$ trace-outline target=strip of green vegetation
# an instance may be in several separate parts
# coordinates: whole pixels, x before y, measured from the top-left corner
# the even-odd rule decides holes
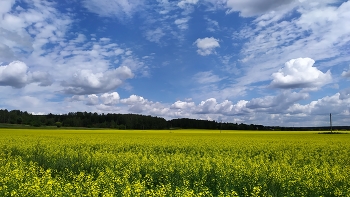
[[[66,130],[0,129],[0,196],[162,196],[350,196],[350,135],[319,135],[315,132],[282,132],[234,131],[204,130],[141,130],[137,131],[129,130]]]

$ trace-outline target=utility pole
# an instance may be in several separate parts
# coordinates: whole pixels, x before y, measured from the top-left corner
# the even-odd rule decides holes
[[[330,130],[332,134],[332,116],[330,112]]]

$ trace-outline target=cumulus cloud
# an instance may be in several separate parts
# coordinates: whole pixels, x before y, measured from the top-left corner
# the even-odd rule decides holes
[[[122,103],[129,105],[131,105],[148,102],[148,100],[143,98],[142,96],[132,95],[130,97],[126,99],[122,99],[121,102]]]
[[[219,40],[212,37],[205,37],[207,38],[200,39],[200,38],[196,40],[194,44],[196,44],[197,48],[198,48],[197,53],[203,56],[206,56],[215,53],[215,48],[220,47]]]
[[[254,98],[248,102],[247,101],[246,107],[250,109],[252,109],[256,111],[263,111],[267,113],[284,113],[286,109],[287,109],[292,105],[301,100],[306,100],[309,96],[309,94],[305,93],[301,93],[286,91],[283,92],[276,96],[267,96],[260,98]]]
[[[179,101],[177,101],[171,105],[171,108],[174,109],[190,109],[194,107],[195,105],[195,103],[193,102]]]
[[[350,101],[349,90],[344,90],[343,93],[337,93],[332,96],[327,96],[317,100],[312,101],[308,104],[299,104],[298,101],[308,98],[308,93],[285,91],[275,96],[268,96],[260,98],[255,98],[249,101],[243,100],[233,103],[232,101],[226,100],[219,102],[214,98],[207,99],[196,104],[192,101],[177,101],[172,104],[164,104],[148,100],[141,96],[133,95],[127,98],[119,99],[116,93],[112,93],[99,96],[94,94],[83,97],[81,96],[73,96],[77,101],[81,101],[90,107],[94,107],[102,112],[114,110],[143,114],[159,116],[170,118],[184,118],[184,117],[208,120],[218,120],[259,124],[280,125],[290,126],[295,125],[304,126],[323,125],[325,116],[331,113],[338,117],[343,116],[350,115]],[[104,97],[110,97],[106,100],[119,100],[119,104],[114,106],[104,104]],[[102,104],[98,103],[102,100]]]
[[[48,72],[34,71],[36,72],[28,73],[29,77],[31,80],[31,82],[36,82],[40,85],[38,86],[48,86],[52,85],[53,81],[52,82],[52,77]]]
[[[247,102],[249,101],[241,100],[234,104],[231,101],[225,100],[221,103],[218,103],[216,99],[214,98],[210,98],[206,100],[197,105],[193,112],[193,113],[200,114],[219,114],[231,116],[236,115],[248,114],[249,110],[246,106]]]
[[[347,94],[344,98],[341,93],[337,93],[331,96],[328,96],[312,101],[309,103],[304,105],[297,103],[291,106],[288,110],[289,113],[294,114],[305,114],[309,116],[316,115],[321,115],[326,116],[330,113],[337,115],[345,114],[349,115],[350,109],[349,107],[350,103],[350,98]],[[344,91],[348,93],[348,90]]]
[[[230,101],[226,100],[220,103],[214,98],[210,98],[206,100],[201,102],[197,105],[191,101],[177,101],[171,105],[167,104],[163,104],[158,102],[154,102],[137,95],[132,95],[128,98],[122,99],[119,102],[128,106],[128,111],[135,113],[146,113],[153,115],[159,115],[167,117],[178,118],[189,117],[209,120],[216,119],[218,115],[223,115],[232,116],[237,115],[248,114],[252,111],[246,107],[247,101],[242,100],[234,104]]]
[[[27,83],[28,79],[27,72],[27,67],[25,63],[18,61],[16,61],[9,64],[10,65],[1,66],[0,69],[0,85],[7,86],[12,86],[18,88],[24,87]]]
[[[36,82],[41,86],[48,86],[52,84],[51,78],[50,74],[43,72],[38,71],[34,72],[29,72],[28,69],[27,65],[23,62],[19,61],[14,61],[9,64],[4,66],[0,66],[0,86],[11,86],[17,88],[21,88],[27,85],[28,84]]]
[[[262,0],[258,1],[254,0],[228,0],[227,2],[227,6],[230,10],[229,9],[228,13],[233,12],[240,12],[240,15],[244,17],[248,17],[255,16],[271,11],[281,8],[283,6],[290,4],[294,2],[297,2],[297,0]]]
[[[218,104],[217,103],[216,99],[215,98],[211,98],[204,101],[203,101],[199,104],[197,109],[197,113],[205,113],[203,114],[217,113],[217,109],[216,109]]]
[[[108,105],[113,105],[118,103],[120,99],[120,97],[118,93],[117,92],[113,92],[111,93],[105,93],[100,96],[101,101],[102,99],[103,104]]]
[[[277,72],[272,74],[273,80],[270,85],[271,87],[278,88],[286,89],[301,88],[317,88],[321,87],[326,84],[330,83],[332,79],[330,71],[324,73],[313,66],[315,62],[312,58],[299,58],[297,59],[293,59],[285,63],[285,66]]]
[[[280,121],[277,117],[282,117],[286,115],[291,106],[295,105],[298,101],[308,99],[310,94],[299,92],[284,91],[276,96],[268,96],[260,98],[254,98],[249,101],[245,100],[240,100],[235,103],[231,102],[233,101],[226,100],[219,102],[214,98],[210,98],[203,101],[196,105],[193,101],[178,101],[172,104],[169,113],[166,115],[173,117],[193,117],[203,119],[212,120],[216,120],[219,118],[224,120],[228,120],[232,121],[232,117],[236,121],[241,121],[246,122],[255,120],[255,123],[262,124],[262,120],[269,117],[275,120],[273,121]]]
[[[76,95],[72,96],[72,97],[67,100],[71,102],[80,101],[84,101],[85,99],[85,95]]]
[[[346,78],[350,78],[350,69],[346,71],[343,71],[341,75],[341,76]]]
[[[349,99],[350,97],[350,88],[348,88],[341,90],[339,93],[339,99],[342,100]]]
[[[129,98],[123,99],[120,100],[120,103],[128,105],[129,109],[130,112],[137,113],[143,113],[144,111],[148,111],[146,112],[153,115],[166,115],[169,110],[169,108],[164,107],[164,105],[158,102],[153,102],[146,99],[141,96],[133,95],[132,94]]]
[[[82,70],[74,75],[70,81],[63,81],[61,86],[64,86],[64,92],[68,94],[86,94],[101,93],[116,89],[118,87],[126,80],[135,76],[129,68],[125,66],[122,66],[112,70],[108,70],[104,72],[95,73],[90,70]]]
[[[89,105],[95,105],[99,104],[99,97],[95,94],[90,94],[92,95],[88,95],[86,99],[86,104]]]
[[[95,106],[99,105],[99,107],[106,109],[109,107],[112,107],[112,105],[115,105],[119,103],[120,97],[118,93],[117,92],[113,92],[111,93],[106,93],[98,95],[97,94],[83,95],[75,95],[68,99],[66,99],[67,101],[72,102],[78,102],[83,103],[90,106]]]

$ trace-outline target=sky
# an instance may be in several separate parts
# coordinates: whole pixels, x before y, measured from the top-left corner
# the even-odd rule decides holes
[[[0,0],[0,108],[11,110],[17,109],[35,114],[62,114],[70,112],[125,113],[141,114],[162,117],[166,119],[189,118],[271,126],[329,126],[329,114],[332,113],[333,125],[350,125],[350,1],[327,0],[125,0]]]

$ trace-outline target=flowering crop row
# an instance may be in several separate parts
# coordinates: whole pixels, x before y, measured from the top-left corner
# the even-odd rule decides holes
[[[319,135],[309,132],[233,132],[176,130],[171,132],[167,131],[124,131],[102,130],[9,130],[1,129],[0,134],[0,196],[350,196],[350,135]]]

